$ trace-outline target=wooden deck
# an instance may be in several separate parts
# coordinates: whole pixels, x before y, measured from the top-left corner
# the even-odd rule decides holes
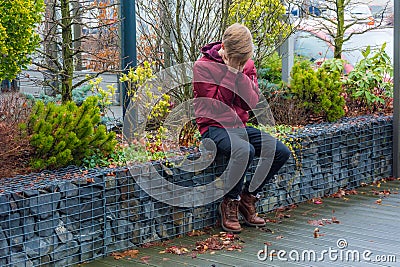
[[[251,267],[260,266],[400,266],[400,197],[399,192],[400,180],[383,182],[373,185],[368,185],[355,190],[357,194],[350,194],[342,196],[323,198],[321,204],[316,204],[311,201],[286,210],[272,212],[265,215],[270,221],[265,228],[258,229],[247,227],[236,237],[240,240],[233,241],[227,247],[240,244],[242,248],[215,250],[209,249],[203,253],[191,250],[196,249],[196,241],[205,240],[214,234],[217,239],[221,237],[220,228],[216,227],[212,232],[198,236],[187,236],[173,239],[169,243],[162,245],[158,244],[147,248],[139,248],[136,257],[126,257],[116,260],[112,256],[94,261],[83,266],[103,267],[118,266],[206,266],[210,267],[235,266]],[[265,248],[268,244],[268,258],[264,261],[257,258],[257,253]],[[165,252],[174,247],[182,250],[187,249],[188,253],[181,255]],[[338,240],[342,240],[341,245],[347,243],[347,247],[339,249],[337,244]],[[300,255],[296,262],[296,253]],[[288,260],[279,259],[278,255]],[[286,255],[276,253],[282,253],[286,250]],[[316,253],[314,258],[312,252]]]

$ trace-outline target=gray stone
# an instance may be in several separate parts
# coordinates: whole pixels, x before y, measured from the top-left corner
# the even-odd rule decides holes
[[[10,258],[9,266],[12,267],[18,267],[22,266],[27,267],[33,267],[34,265],[33,263],[27,256],[24,252],[20,252],[18,253],[11,253]]]
[[[25,240],[27,240],[33,237],[35,233],[34,231],[35,227],[35,221],[33,217],[31,216],[24,218],[23,227],[24,234],[25,236]]]
[[[55,229],[55,231],[59,239],[62,243],[66,243],[73,240],[73,235],[64,225],[63,221],[61,220],[60,219],[58,225]]]
[[[79,233],[80,234],[75,235],[75,239],[76,239],[80,242],[90,241],[95,239],[103,233],[102,224],[103,223],[88,222],[86,223],[81,225],[81,229]]]
[[[58,189],[61,195],[61,198],[70,198],[78,195],[79,191],[78,192],[78,187],[70,181],[66,181],[58,185]]]
[[[56,229],[59,223],[59,215],[60,214],[56,213],[54,215],[45,219],[39,220],[36,221],[35,230],[40,237],[47,237],[52,235],[55,233],[55,229]]]
[[[36,236],[34,236],[34,237],[24,242],[24,250],[29,257],[34,258],[41,257],[49,254],[52,250],[54,246],[54,243],[51,243],[51,239],[47,238],[43,238]]]
[[[105,186],[106,190],[115,188],[117,183],[116,182],[116,177],[114,176],[105,176],[104,181],[105,179]]]
[[[142,240],[141,239],[140,231],[141,225],[140,223],[135,223],[132,233],[131,238],[131,242],[138,245],[139,244],[140,244]]]
[[[120,209],[118,204],[114,204],[116,205],[108,205],[106,208],[106,219],[111,221],[116,219],[118,216],[118,212],[119,214]]]
[[[25,189],[23,192],[23,194],[27,197],[31,197],[39,195],[39,190],[31,189]]]
[[[157,235],[158,234],[160,238],[167,238],[173,235],[174,233],[174,228],[172,223],[168,223],[168,224],[163,223],[156,226]]]
[[[52,215],[53,212],[57,209],[59,200],[60,200],[61,196],[62,195],[58,192],[54,192],[56,193],[41,194],[37,196],[30,197],[29,200],[29,205],[31,212],[34,216],[37,216],[41,218],[39,219],[44,219]]]
[[[83,199],[88,199],[99,198],[101,197],[102,189],[98,187],[92,186],[86,186],[84,187],[80,187],[79,190],[79,197]]]
[[[145,219],[150,219],[154,218],[154,203],[150,201],[142,204],[143,210],[144,215],[143,213],[143,215]]]
[[[106,205],[115,204],[119,199],[121,194],[119,190],[117,188],[113,188],[105,191],[105,195]]]
[[[121,207],[120,217],[126,219],[127,219],[130,221],[135,221],[139,220],[140,204],[140,202],[136,199],[133,199],[122,202],[120,205]]]
[[[66,214],[69,215],[73,215],[79,213],[80,207],[80,202],[78,197],[74,197],[74,198],[61,199],[60,202],[59,209],[60,213]]]
[[[46,255],[42,256],[38,258],[32,259],[32,262],[34,266],[52,266],[51,263],[51,259],[49,255]],[[63,266],[65,266],[64,264]]]
[[[78,186],[83,185],[87,185],[88,183],[88,181],[87,177],[79,177],[72,181],[72,183]]]
[[[8,215],[10,211],[9,196],[4,194],[1,194],[0,197],[0,216],[4,216]]]
[[[67,229],[68,230],[74,234],[78,233],[80,231],[80,227],[81,223],[80,222],[73,219],[72,216],[62,215],[61,214],[60,218],[64,225]]]
[[[79,213],[74,213],[76,214],[72,216],[77,220],[80,220],[95,219],[104,215],[104,213],[103,200],[101,199],[95,198],[90,201],[85,201],[84,203],[80,204],[80,208]]]
[[[112,222],[111,221],[112,230],[114,234],[117,239],[122,240],[127,239],[129,235],[133,230],[133,224],[127,220],[116,220]]]
[[[70,241],[70,242],[63,244],[61,244],[55,248],[51,256],[54,261],[58,261],[64,259],[69,258],[74,255],[77,254],[80,248],[80,247],[77,241]]]
[[[113,237],[112,236],[112,230],[111,223],[108,219],[105,223],[105,227],[104,240],[104,245],[107,246],[114,242],[115,241]]]
[[[21,218],[19,213],[11,213],[10,215],[4,218],[5,219],[1,221],[1,225],[7,237],[18,235],[22,235],[22,231],[21,224],[20,220]]]
[[[0,259],[5,259],[9,254],[9,248],[6,236],[5,235],[0,225]]]
[[[101,251],[103,247],[103,240],[100,238],[98,238],[90,242],[84,242],[80,244],[80,248],[81,258],[80,257],[81,262],[85,262],[85,261],[93,259],[94,255],[101,253]]]

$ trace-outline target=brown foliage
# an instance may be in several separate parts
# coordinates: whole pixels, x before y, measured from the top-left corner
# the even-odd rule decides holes
[[[0,166],[2,167],[0,173],[0,178],[11,177],[17,174],[23,174],[28,173],[31,171],[29,167],[29,157],[32,151],[28,139],[23,136],[21,131],[19,125],[27,120],[31,109],[31,102],[18,93],[8,93],[6,94],[0,94],[0,148],[1,146],[0,155]]]
[[[270,106],[271,111],[274,117],[276,125],[290,125],[294,126],[305,125],[310,122],[310,114],[306,112],[306,110],[302,107],[297,99],[292,99],[284,97],[278,92],[271,97],[267,99]]]

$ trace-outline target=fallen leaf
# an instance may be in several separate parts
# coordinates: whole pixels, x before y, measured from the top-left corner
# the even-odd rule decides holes
[[[172,246],[165,249],[166,254],[167,253],[170,253],[178,255],[182,255],[188,253],[189,251],[188,249],[184,247]]]
[[[150,264],[149,263],[150,256],[144,256],[140,258],[141,261],[146,264]]]
[[[324,220],[308,220],[307,223],[314,226],[323,226],[326,224],[322,221]]]
[[[317,204],[323,204],[323,201],[320,199],[316,199],[312,201],[314,202],[312,203]]]
[[[277,239],[278,240],[283,238],[283,236],[281,235],[279,236],[278,236],[274,239]]]
[[[260,227],[259,229],[264,232],[273,233],[271,234],[275,233],[270,229],[265,227]]]
[[[206,233],[200,230],[193,230],[193,231],[188,233],[187,235],[190,236],[201,236],[206,234]]]
[[[264,242],[265,245],[270,246],[273,244],[269,242]]]
[[[314,237],[314,238],[318,238],[320,236],[319,232],[319,228],[315,228],[313,233]]]
[[[375,201],[375,203],[381,205],[382,201],[382,199],[379,199]]]
[[[286,210],[288,208],[284,207],[278,207],[276,210],[276,211],[281,212]]]
[[[274,219],[267,219],[264,221],[268,222],[273,223],[278,223],[278,220]],[[279,222],[280,222],[280,221],[279,220]]]
[[[127,257],[136,258],[138,253],[139,253],[139,250],[126,250],[128,251],[119,252],[115,252],[111,253],[111,256],[113,256],[115,260],[119,260],[119,259]]]

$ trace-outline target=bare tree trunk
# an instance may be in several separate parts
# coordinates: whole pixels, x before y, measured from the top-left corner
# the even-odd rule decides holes
[[[70,7],[70,0],[61,0],[61,11],[62,17],[61,21],[62,35],[62,47],[63,67],[63,71],[61,74],[61,83],[62,89],[61,87],[62,102],[65,103],[72,100],[72,88],[73,72],[74,68],[73,63],[73,53],[72,30],[71,23],[72,23]]]
[[[161,31],[164,36],[162,38],[161,36],[162,47],[164,54],[164,68],[168,68],[168,67],[172,66],[173,62],[172,61],[172,54],[170,41],[171,35],[170,25],[169,24],[171,20],[169,12],[168,13],[167,8],[169,5],[169,0],[165,0],[165,3],[159,3],[160,12],[161,16],[161,24],[160,26],[162,30]]]

